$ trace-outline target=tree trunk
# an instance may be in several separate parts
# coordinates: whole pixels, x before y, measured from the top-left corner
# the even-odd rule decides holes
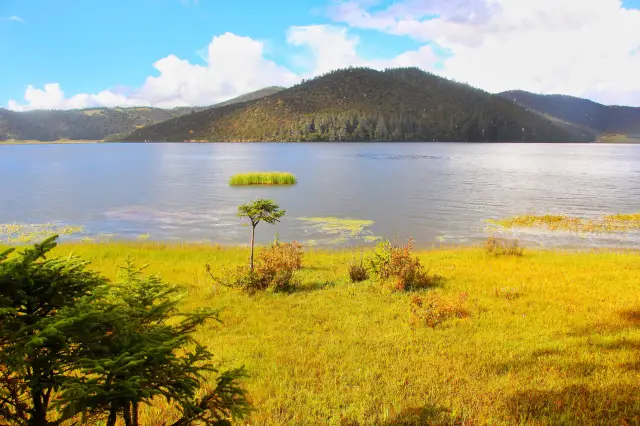
[[[123,416],[125,422],[125,426],[132,426],[131,415],[131,404],[128,402],[124,403]]]
[[[106,426],[115,426],[117,418],[117,410],[116,403],[112,403],[110,409],[109,415]]]
[[[46,413],[46,408],[43,403],[42,398],[41,392],[32,390],[33,394],[32,400],[33,406],[32,414],[28,425],[35,426],[47,426]]]
[[[138,415],[138,411],[139,405],[137,401],[133,403],[132,408],[132,422],[133,426],[139,426]]]
[[[253,272],[254,268],[254,251],[255,231],[255,226],[253,226],[252,229],[251,245],[250,262],[250,271]]]

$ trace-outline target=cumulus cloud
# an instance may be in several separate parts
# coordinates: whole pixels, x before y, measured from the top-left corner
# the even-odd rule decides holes
[[[331,25],[312,25],[314,26],[290,27],[287,36],[287,40],[291,45],[304,48],[310,53],[309,60],[304,64],[309,69],[305,76],[315,76],[329,71],[348,66],[364,66],[379,69],[391,67],[418,66],[426,70],[432,70],[438,58],[429,45],[424,46],[418,50],[405,52],[395,57],[388,59],[362,58],[356,50],[360,42],[359,37],[350,35],[347,28]]]
[[[264,46],[262,42],[228,33],[213,38],[204,55],[206,65],[198,65],[171,55],[156,61],[153,65],[159,75],[147,77],[142,87],[132,89],[122,88],[105,90],[95,94],[78,94],[67,97],[58,83],[46,84],[42,90],[28,85],[24,97],[25,102],[9,101],[8,106],[11,110],[24,111],[38,109],[68,109],[94,107],[135,106],[147,105],[165,108],[179,106],[210,105],[255,90],[271,85],[290,86],[306,78],[347,66],[367,66],[378,69],[400,66],[419,66],[425,69],[431,69],[438,58],[429,46],[403,53],[391,59],[364,59],[357,52],[359,38],[349,34],[346,28],[332,25],[292,26],[287,32],[287,42],[307,53],[305,66],[308,71],[300,75],[264,57]]]
[[[289,29],[287,36],[288,43],[294,46],[306,48],[310,54],[308,60],[302,63],[309,69],[308,75],[314,75],[321,74],[347,65],[358,66],[364,61],[358,56],[356,49],[360,39],[356,36],[350,36],[346,28],[328,25],[313,25],[311,26],[296,26]]]
[[[405,0],[396,3],[386,9],[373,12],[361,1],[342,2],[329,12],[334,20],[357,28],[376,29],[391,34],[408,36],[418,40],[435,42],[450,54],[440,74],[495,92],[517,88],[542,93],[561,93],[587,97],[606,103],[640,105],[640,53],[640,11],[625,9],[619,0],[593,0],[582,2],[571,0],[536,1],[522,0],[453,0],[446,2],[434,0]]]
[[[174,55],[164,57],[153,64],[156,73],[137,88],[113,88],[96,93],[66,96],[59,84],[52,83],[40,88],[28,86],[23,101],[9,101],[9,108],[19,110],[150,105],[160,107],[208,105],[271,85],[291,86],[300,80],[346,66],[367,66],[378,69],[400,66],[415,66],[435,72],[435,63],[444,63],[436,71],[444,76],[466,82],[492,92],[515,89],[544,93],[561,93],[590,98],[608,104],[640,105],[640,23],[640,11],[623,8],[618,0],[593,0],[577,3],[573,0],[534,1],[522,0],[399,0],[386,9],[372,11],[373,0],[353,0],[340,3],[331,11],[332,20],[349,25],[318,25],[290,27],[286,34],[287,43],[304,53],[298,58],[304,69],[299,75],[265,57],[265,44],[250,38],[228,33],[214,37],[202,54],[204,64],[195,64]],[[362,57],[358,52],[361,39],[349,31],[349,27],[373,29],[400,36],[406,36],[425,42],[421,48],[384,59]],[[431,46],[437,46],[440,53],[448,52],[444,62]]]
[[[123,106],[132,105],[126,97],[107,90],[96,94],[78,94],[70,98],[66,98],[58,83],[45,84],[44,89],[38,89],[30,85],[26,89],[24,97],[28,104],[22,105],[11,99],[8,104],[9,109],[20,111],[35,109],[64,109],[83,108],[89,106],[112,106],[119,105]]]
[[[241,37],[231,33],[227,33],[213,38],[207,49],[206,61],[205,65],[198,65],[171,55],[156,61],[153,65],[159,75],[148,77],[141,87],[129,90],[105,90],[96,94],[78,94],[67,98],[58,83],[46,84],[42,90],[29,85],[24,95],[25,103],[10,100],[8,105],[10,109],[21,111],[37,109],[66,109],[104,106],[108,107],[149,105],[159,107],[169,107],[193,105],[208,105],[271,85],[289,86],[299,81],[299,77],[289,70],[264,57],[264,47],[262,43],[247,37]]]

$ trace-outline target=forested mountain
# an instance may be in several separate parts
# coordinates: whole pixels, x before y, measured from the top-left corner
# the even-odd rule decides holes
[[[42,110],[23,112],[17,112],[0,109],[0,140],[12,139],[50,141],[63,139],[76,140],[100,140],[121,137],[137,128],[152,124],[191,112],[182,109],[170,110],[155,108],[142,107],[138,108],[97,108],[77,110]]]
[[[560,126],[504,98],[412,68],[393,69],[378,71],[366,68],[350,68],[332,72],[260,99],[194,113],[136,130],[124,139],[130,141],[347,141],[389,140],[400,141],[567,141],[589,140],[590,136]]]
[[[585,99],[563,95],[543,95],[522,91],[509,91],[498,94],[501,96],[529,109],[550,117],[575,126],[579,126],[592,132],[594,136],[610,134],[621,134],[633,137],[640,137],[640,108],[636,107],[614,106],[607,106]]]
[[[76,140],[105,140],[121,138],[139,128],[191,113],[219,106],[255,99],[272,94],[283,89],[279,87],[267,87],[209,107],[182,107],[167,109],[145,107],[123,108],[94,108],[74,110],[43,110],[24,112],[16,112],[0,108],[0,140],[14,139],[19,140],[31,140],[50,141],[63,139]]]

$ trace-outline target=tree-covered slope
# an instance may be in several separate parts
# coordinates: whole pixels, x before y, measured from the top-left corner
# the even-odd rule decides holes
[[[588,129],[597,135],[604,134],[621,134],[633,136],[640,136],[640,108],[620,106],[607,106],[585,99],[563,95],[543,95],[522,91],[509,91],[498,94],[524,107],[565,122]]]
[[[170,119],[206,109],[260,98],[278,92],[284,88],[278,87],[267,87],[209,107],[179,107],[171,109],[166,109],[146,107],[122,108],[95,108],[72,110],[43,110],[23,112],[16,112],[0,108],[0,140],[14,139],[19,140],[31,140],[50,141],[63,139],[76,140],[98,140],[122,138],[137,129]]]
[[[259,99],[273,94],[281,91],[286,89],[284,87],[276,86],[270,86],[262,89],[241,95],[235,98],[231,99],[227,101],[221,102],[211,106],[213,108],[215,108],[227,105]]]
[[[542,141],[546,142],[588,140],[585,136],[564,128],[504,98],[412,68],[395,69],[380,71],[364,68],[351,68],[336,71],[257,100],[197,112],[134,131],[124,140],[133,141],[328,141],[359,140],[426,141]]]
[[[0,109],[0,140],[14,139],[21,140],[33,140],[48,141],[64,139],[77,140],[100,140],[121,137],[138,128],[146,126],[184,114],[186,111],[142,107],[140,108],[99,108],[76,110],[42,110],[23,112],[17,112]]]

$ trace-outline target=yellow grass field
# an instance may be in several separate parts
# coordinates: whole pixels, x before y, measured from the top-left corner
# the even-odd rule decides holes
[[[346,271],[353,254],[348,250],[306,251],[298,290],[287,294],[265,293],[252,296],[226,287],[215,287],[203,267],[208,262],[217,273],[246,261],[247,249],[145,242],[113,243],[66,243],[55,249],[56,255],[76,254],[92,262],[92,267],[112,278],[129,254],[168,281],[187,287],[184,310],[205,306],[222,308],[223,325],[210,324],[199,330],[197,339],[209,346],[226,367],[245,366],[250,376],[244,383],[256,411],[242,424],[261,425],[525,425],[640,425],[640,252],[610,252],[526,251],[522,257],[488,255],[478,247],[418,252],[424,265],[445,278],[439,289],[418,292],[438,291],[444,296],[456,297],[466,291],[470,317],[450,320],[434,328],[409,326],[409,301],[413,293],[392,293],[373,281],[351,284]],[[142,424],[157,425],[172,417],[163,403],[145,410]]]

